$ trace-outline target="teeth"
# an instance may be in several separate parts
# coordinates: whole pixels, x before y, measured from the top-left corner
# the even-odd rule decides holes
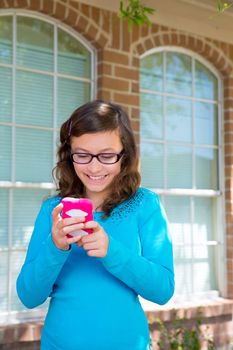
[[[89,176],[90,179],[95,180],[101,180],[105,178],[105,176]]]

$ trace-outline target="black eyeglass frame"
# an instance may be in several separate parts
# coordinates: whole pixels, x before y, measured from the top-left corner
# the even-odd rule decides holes
[[[97,159],[101,164],[110,165],[117,163],[120,160],[124,153],[124,150],[123,150],[119,153],[104,153],[94,154],[83,152],[72,152],[70,155],[72,162],[74,163],[83,165],[88,164],[92,162],[93,158],[97,158]],[[90,156],[91,156],[90,160],[87,162],[79,162],[75,161],[73,156],[76,154]],[[102,155],[111,155],[116,156],[116,161],[109,163],[110,162],[105,162],[101,161],[99,157]]]

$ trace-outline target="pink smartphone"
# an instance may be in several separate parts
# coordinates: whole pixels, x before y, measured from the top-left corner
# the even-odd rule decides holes
[[[63,205],[62,214],[62,218],[77,217],[85,217],[85,222],[93,220],[93,204],[91,200],[87,198],[78,198],[66,197],[61,201]],[[79,236],[87,235],[92,233],[92,229],[87,229],[83,230],[78,230],[74,232],[73,231],[71,236],[71,234],[67,234],[68,237]]]

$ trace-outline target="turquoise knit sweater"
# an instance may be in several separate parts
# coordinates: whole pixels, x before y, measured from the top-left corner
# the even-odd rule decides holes
[[[172,249],[165,213],[156,194],[144,188],[139,188],[133,196],[116,207],[107,219],[102,218],[102,213],[94,212],[94,219],[100,223],[109,237],[109,247],[106,257],[102,258],[89,257],[83,248],[79,248],[74,243],[68,251],[59,250],[52,241],[51,228],[52,222],[51,213],[53,209],[60,201],[61,197],[54,197],[47,200],[43,203],[37,218],[25,261],[17,280],[17,289],[18,295],[24,305],[29,308],[37,307],[50,297],[50,302],[42,333],[41,350],[146,350],[150,348],[149,330],[146,317],[138,299],[138,295],[158,304],[164,304],[172,297],[174,290],[174,279]]]

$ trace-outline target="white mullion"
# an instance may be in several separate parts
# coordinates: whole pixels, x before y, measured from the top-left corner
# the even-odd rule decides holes
[[[196,188],[196,162],[195,155],[196,151],[195,144],[195,101],[196,100],[192,99],[192,187],[193,189]],[[193,57],[192,58],[192,97],[195,97],[195,61]]]
[[[164,147],[163,152],[163,166],[164,178],[163,185],[164,189],[167,189],[168,186],[167,181],[168,176],[167,175],[167,150],[166,131],[166,123],[167,117],[166,119],[167,103],[167,98],[166,100],[167,95],[165,94],[166,90],[166,60],[167,62],[166,52],[163,52],[163,61],[162,59],[163,65],[163,142],[164,140],[163,147]]]
[[[167,189],[151,188],[151,190],[159,194],[161,194],[171,196],[184,196],[203,197],[216,198],[222,196],[222,193],[219,191],[209,190],[189,189]]]
[[[190,214],[191,224],[190,222],[191,230],[191,290],[193,295],[194,293],[194,248],[193,239],[194,231],[193,227],[194,223],[194,210],[195,212],[194,203],[194,197],[191,196],[190,199]]]
[[[31,68],[20,66],[16,66],[17,70],[27,72],[44,75],[53,77],[54,76],[54,72],[52,72],[36,69],[35,68]],[[77,81],[90,83],[91,81],[91,79],[83,77],[77,77],[61,73],[57,73],[57,76],[67,79]]]
[[[97,78],[96,74],[97,70],[97,61],[95,57],[96,55],[95,56],[92,52],[90,53],[91,57],[91,82],[90,80],[91,88],[91,100],[96,98],[97,84]]]
[[[46,182],[40,183],[20,182],[2,181],[0,181],[0,182],[0,188],[12,188],[29,189],[52,189],[56,186],[52,183],[44,183]]]
[[[15,158],[16,135],[15,123],[16,115],[16,59],[16,44],[17,36],[16,38],[17,33],[16,28],[16,14],[13,17],[13,41],[12,64],[12,125],[12,149],[11,172],[11,181],[15,183],[15,162],[16,156]],[[12,257],[12,246],[13,224],[13,188],[9,188],[9,203],[8,226],[8,282],[8,312],[12,311],[11,310],[11,301],[12,279],[12,263],[11,265]]]
[[[14,122],[10,123],[11,122],[0,122],[0,126],[1,125],[7,126],[20,128],[27,129],[39,130],[48,131],[53,131],[53,127],[46,127],[34,125],[22,124],[18,124]]]
[[[56,163],[56,135],[57,117],[57,110],[58,112],[57,105],[57,101],[58,101],[57,97],[58,83],[58,79],[57,75],[58,71],[58,27],[55,23],[54,28],[54,78],[53,83],[54,81],[53,87],[54,91],[53,92],[53,161],[55,165]]]
[[[145,89],[140,89],[140,92],[149,94],[153,95],[166,96],[178,99],[191,101],[193,100],[199,102],[207,103],[215,105],[219,104],[218,103],[218,101],[209,99],[204,99],[204,98],[189,96],[181,95],[177,95],[173,93],[167,92],[162,92],[153,90]]]

